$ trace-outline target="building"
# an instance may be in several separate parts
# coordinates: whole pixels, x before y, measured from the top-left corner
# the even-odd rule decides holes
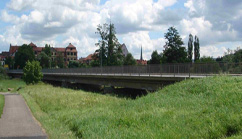
[[[9,52],[4,52],[0,53],[0,66],[4,66],[5,65],[5,61],[9,54]]]
[[[51,58],[53,62],[57,56],[63,56],[66,66],[67,65],[70,63],[68,62],[73,60],[73,61],[77,60],[77,51],[75,46],[70,43],[69,44],[66,48],[55,47],[51,47],[51,54],[52,52]],[[6,53],[8,54],[4,57],[9,57],[7,56],[14,58],[16,53],[21,46],[14,46],[10,44],[9,52],[4,52],[2,53]],[[39,47],[35,44],[31,42],[29,45],[30,46],[33,48],[34,54],[37,59],[37,57],[41,52],[42,52],[45,47]],[[3,57],[4,56],[0,55],[1,57],[0,56],[1,60]]]
[[[90,65],[90,64],[93,59],[93,55],[95,54],[90,54],[85,58],[81,58],[80,57],[79,62],[83,64]]]
[[[121,46],[123,55],[126,57],[129,52],[125,44],[122,44]]]

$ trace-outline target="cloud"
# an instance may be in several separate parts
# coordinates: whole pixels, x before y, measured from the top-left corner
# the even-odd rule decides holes
[[[140,57],[141,45],[143,48],[143,56],[146,60],[150,59],[151,53],[155,50],[159,50],[157,51],[162,52],[163,48],[163,47],[165,44],[165,40],[163,38],[157,39],[152,40],[149,36],[149,32],[147,31],[140,31],[142,32],[129,33],[127,34],[123,37],[122,38],[125,43],[127,47],[129,52],[131,52],[136,59],[139,59]]]
[[[129,51],[133,53],[136,58],[140,58],[140,47],[142,44],[144,51],[144,58],[149,59],[153,50],[157,50],[161,52],[165,43],[163,36],[156,36],[157,39],[151,39],[149,33],[153,31],[161,31],[163,35],[170,26],[175,26],[180,33],[186,45],[188,36],[191,33],[199,36],[201,43],[201,53],[207,53],[207,49],[214,52],[212,55],[222,54],[223,43],[230,42],[242,42],[242,4],[241,0],[235,0],[231,1],[223,0],[218,0],[214,1],[208,0],[186,0],[183,7],[178,7],[181,1],[175,0],[145,0],[107,0],[104,4],[100,5],[100,0],[15,0],[11,0],[1,12],[0,20],[7,24],[5,30],[2,34],[0,44],[2,46],[11,43],[20,45],[24,43],[28,43],[32,41],[38,45],[43,45],[50,42],[53,46],[63,47],[67,45],[71,42],[78,47],[79,57],[82,57],[94,52],[96,43],[99,37],[95,32],[98,24],[109,23],[110,19],[115,25],[117,34],[128,47]],[[4,49],[0,46],[0,51]],[[230,43],[231,47],[235,44]]]

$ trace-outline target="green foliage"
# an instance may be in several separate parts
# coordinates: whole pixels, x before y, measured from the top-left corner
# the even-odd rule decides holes
[[[235,49],[233,53],[233,50],[229,49],[227,49],[227,53],[226,51],[223,57],[222,56],[222,61],[225,62],[233,63],[231,62],[237,63],[242,62],[242,49],[241,49],[238,47],[236,51]]]
[[[80,65],[78,61],[70,61],[68,67],[71,68],[76,68],[80,67]]]
[[[64,57],[61,53],[57,53],[57,55],[54,62],[55,62],[59,69],[60,68],[64,68],[65,64],[64,66],[65,62],[64,64]]]
[[[219,77],[186,80],[166,87],[156,92],[148,94],[149,95],[134,100],[124,99],[110,96],[87,92],[61,88],[43,84],[31,85],[19,91],[23,95],[34,115],[42,124],[50,138],[76,138],[80,137],[85,138],[171,138],[224,138],[228,137],[237,138],[242,138],[242,119],[241,115],[242,97],[242,77],[217,76]]]
[[[162,53],[160,54],[159,55],[156,49],[154,52],[153,50],[150,61],[147,62],[150,64],[161,64],[162,62]]]
[[[26,61],[30,61],[30,62],[36,59],[35,58],[35,57],[32,47],[25,44],[21,46],[18,50],[15,55],[14,62],[15,60],[15,68],[17,68],[24,69],[22,68],[26,65]]]
[[[108,51],[107,58],[108,62],[108,66],[118,65],[122,65],[123,63],[123,56],[121,46],[115,34],[116,34],[116,33],[115,29],[114,24],[110,24],[108,28],[109,32],[108,36],[107,34],[108,48],[107,47]]]
[[[97,31],[96,33],[100,35],[101,39],[96,44],[96,46],[100,47],[96,50],[96,54],[94,56],[94,63],[93,61],[91,65],[96,66],[100,65],[105,66],[111,66],[118,65],[122,65],[123,63],[124,55],[123,57],[121,46],[115,34],[116,34],[114,24],[107,25],[109,24],[104,24],[101,26],[102,25],[98,25]]]
[[[14,63],[15,63],[13,58],[9,57],[7,57],[5,61],[5,65],[6,63],[9,67],[9,69],[13,69],[14,67]]]
[[[38,56],[38,61],[40,62],[40,66],[43,68],[50,68],[51,66],[51,59],[45,52],[41,52]]]
[[[0,117],[1,119],[1,115],[2,115],[5,102],[4,96],[0,94]]]
[[[135,59],[134,58],[131,53],[128,53],[126,57],[124,59],[124,64],[122,65],[136,65],[137,63]]]
[[[188,48],[188,58],[190,62],[192,62],[193,54],[193,38],[192,34],[189,35]]]
[[[107,52],[108,52],[107,48],[107,44],[108,28],[108,24],[104,24],[101,26],[102,25],[98,25],[97,31],[96,34],[99,34],[101,39],[96,44],[96,46],[100,47],[96,50],[96,54],[92,57],[94,57],[94,61],[91,62],[91,65],[95,67],[98,66],[103,65],[101,66],[106,66],[107,64]]]
[[[27,84],[35,84],[39,82],[43,77],[43,75],[41,71],[42,69],[39,62],[37,61],[31,61],[33,62],[28,61],[26,64],[26,65],[23,70],[23,79],[26,83]]]
[[[48,56],[51,57],[52,53],[51,55],[51,49],[50,45],[46,44],[44,50],[43,48],[43,52]]]
[[[183,43],[184,44],[181,37],[180,36],[178,32],[175,27],[170,27],[167,33],[165,33],[165,39],[167,39],[167,41],[165,47],[164,45],[165,49],[163,52],[164,62],[167,63],[183,63],[188,61],[187,56],[187,52],[185,47],[182,47]]]
[[[194,46],[194,61],[196,61],[200,59],[200,48],[199,39],[196,35],[195,37]]]
[[[4,79],[8,79],[8,77],[5,69],[1,66],[0,67],[0,81]],[[1,89],[0,91],[1,93]]]
[[[204,56],[200,58],[200,59],[196,61],[194,62],[201,63],[214,63],[217,61],[212,57],[208,56]]]
[[[237,49],[239,50],[235,51],[233,58],[233,62],[237,63],[242,62],[242,49]]]

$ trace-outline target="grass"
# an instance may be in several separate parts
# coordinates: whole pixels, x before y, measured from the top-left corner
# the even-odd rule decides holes
[[[4,96],[0,94],[0,119],[3,112],[3,109],[5,101],[4,100]]]
[[[242,138],[242,77],[232,77],[222,76],[220,77],[214,77],[184,81],[168,86],[161,90],[135,100],[127,99],[81,91],[77,91],[55,87],[41,83],[37,85],[30,85],[20,90],[20,92],[24,97],[31,109],[35,117],[40,121],[50,138],[140,138],[228,138]]]
[[[0,92],[16,92],[18,88],[22,87],[20,88],[22,88],[26,85],[25,82],[19,79],[9,79],[5,80],[3,79],[1,80],[0,81]],[[12,91],[8,91],[8,88],[12,88],[13,89]]]

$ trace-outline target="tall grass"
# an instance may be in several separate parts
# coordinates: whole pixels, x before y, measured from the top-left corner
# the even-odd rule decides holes
[[[148,95],[134,100],[117,98],[112,96],[96,94],[91,92],[77,91],[50,86],[45,84],[31,85],[24,88],[20,92],[26,100],[36,118],[40,121],[48,134],[50,138],[127,138],[223,138],[227,137],[238,138],[242,138],[242,77],[231,77],[224,76],[220,77],[214,77],[190,80],[180,82]]]
[[[0,92],[8,92],[8,88],[14,89],[10,92],[15,92],[18,90],[16,89],[22,88],[26,85],[25,82],[19,79],[0,79]]]
[[[0,94],[0,119],[3,112],[3,109],[5,101],[4,100],[4,96]]]

